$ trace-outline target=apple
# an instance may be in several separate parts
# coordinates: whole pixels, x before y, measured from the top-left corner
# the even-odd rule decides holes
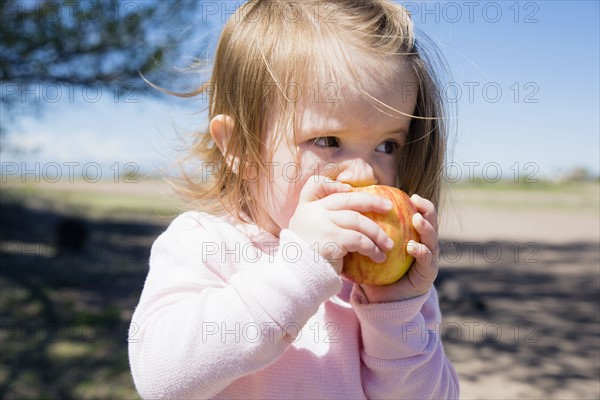
[[[401,190],[390,186],[378,185],[373,185],[362,187],[355,187],[352,191],[361,192],[367,192],[391,200],[393,204],[392,209],[386,214],[368,212],[362,213],[379,225],[394,242],[394,248],[386,253],[386,260],[381,263],[376,263],[369,257],[356,252],[348,253],[343,259],[343,275],[348,279],[358,284],[379,285],[391,284],[399,280],[409,270],[414,258],[406,252],[407,243],[411,240],[419,242],[419,236],[412,224],[412,217],[417,211],[407,194]]]

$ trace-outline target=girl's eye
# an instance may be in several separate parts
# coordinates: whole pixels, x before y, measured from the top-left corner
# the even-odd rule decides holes
[[[332,147],[339,147],[339,139],[335,137],[327,136],[329,137],[318,137],[311,140],[311,142],[319,147],[327,148]]]
[[[397,142],[393,141],[386,141],[377,146],[376,151],[380,151],[388,154],[392,154],[399,150],[400,146]]]

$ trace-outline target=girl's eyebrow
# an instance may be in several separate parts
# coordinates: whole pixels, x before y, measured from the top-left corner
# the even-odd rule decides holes
[[[313,135],[314,134],[318,134],[322,136],[332,136],[342,134],[347,132],[347,129],[339,129],[342,128],[341,124],[332,124],[327,122],[319,124],[314,124],[310,122],[309,123],[300,125],[300,129],[299,130],[301,133]]]
[[[311,131],[313,133],[317,133],[322,136],[334,136],[347,134],[349,131],[345,129],[335,130],[320,130],[316,129]],[[401,128],[393,129],[389,131],[382,134],[383,135],[407,135],[408,131],[406,128],[402,127]]]
[[[407,135],[407,133],[408,133],[406,128],[402,127],[402,128],[392,130],[384,134],[387,135],[396,135],[394,134],[403,135]]]
[[[387,132],[381,134],[380,137],[392,137],[390,136],[399,137],[403,139],[404,139],[408,137],[408,129],[407,129],[403,127],[402,128],[394,129]]]
[[[318,126],[306,126],[302,127],[296,132],[303,136],[311,136],[318,135],[319,137],[336,136],[343,136],[351,132],[349,130],[344,128],[340,129],[336,129],[336,127],[330,125],[329,127],[325,125],[320,127]],[[408,128],[403,126],[378,134],[378,135],[385,136],[396,136],[408,137]]]
[[[348,130],[343,129],[337,130],[332,130],[320,129],[316,127],[309,129],[301,129],[300,133],[307,136],[312,136],[317,135],[321,137],[332,136],[338,136],[343,135],[348,133]]]

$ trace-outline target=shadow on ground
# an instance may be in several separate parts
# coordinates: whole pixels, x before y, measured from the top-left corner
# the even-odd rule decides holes
[[[0,205],[1,296],[0,309],[1,327],[0,398],[138,398],[129,373],[127,353],[127,331],[130,317],[139,298],[147,270],[147,261],[152,242],[168,224],[169,220],[101,220],[79,219],[87,235],[78,254],[68,249],[58,252],[57,228],[65,216],[54,211],[31,208],[19,203],[6,201]],[[562,245],[498,242],[473,243],[448,240],[441,243],[441,272],[438,283],[444,319],[441,329],[448,355],[454,363],[465,386],[481,389],[482,397],[491,391],[498,397],[544,397],[597,398],[600,391],[597,380],[600,373],[599,323],[599,251],[597,243],[573,243]]]
[[[469,394],[479,398],[558,398],[595,399],[600,396],[600,274],[600,248],[598,243],[566,243],[562,245],[541,243],[487,242],[483,243],[442,241],[441,272],[437,282],[444,321],[441,327],[447,353],[454,363]]]
[[[127,353],[127,331],[130,317],[139,297],[147,270],[147,262],[152,241],[164,230],[164,224],[139,221],[121,221],[73,219],[53,211],[28,208],[22,204],[3,202],[0,206],[1,298],[0,307],[2,356],[1,354],[0,398],[137,398],[129,372]],[[74,230],[85,237],[79,250],[69,246],[77,239],[67,234],[62,240],[58,237],[59,227],[65,220],[80,227]]]

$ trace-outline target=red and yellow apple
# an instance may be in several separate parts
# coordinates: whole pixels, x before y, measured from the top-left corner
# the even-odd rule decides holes
[[[371,212],[362,213],[367,217],[377,223],[394,242],[394,248],[386,253],[386,260],[381,263],[376,263],[369,257],[356,252],[349,253],[344,257],[343,266],[343,275],[348,279],[358,284],[381,285],[391,284],[399,280],[408,270],[413,262],[413,257],[406,252],[407,243],[411,240],[419,242],[419,236],[412,224],[412,217],[417,211],[411,202],[409,196],[399,189],[393,187],[381,185],[372,185],[370,186],[353,188],[353,191],[371,193],[392,201],[393,207],[388,213],[382,214]]]

